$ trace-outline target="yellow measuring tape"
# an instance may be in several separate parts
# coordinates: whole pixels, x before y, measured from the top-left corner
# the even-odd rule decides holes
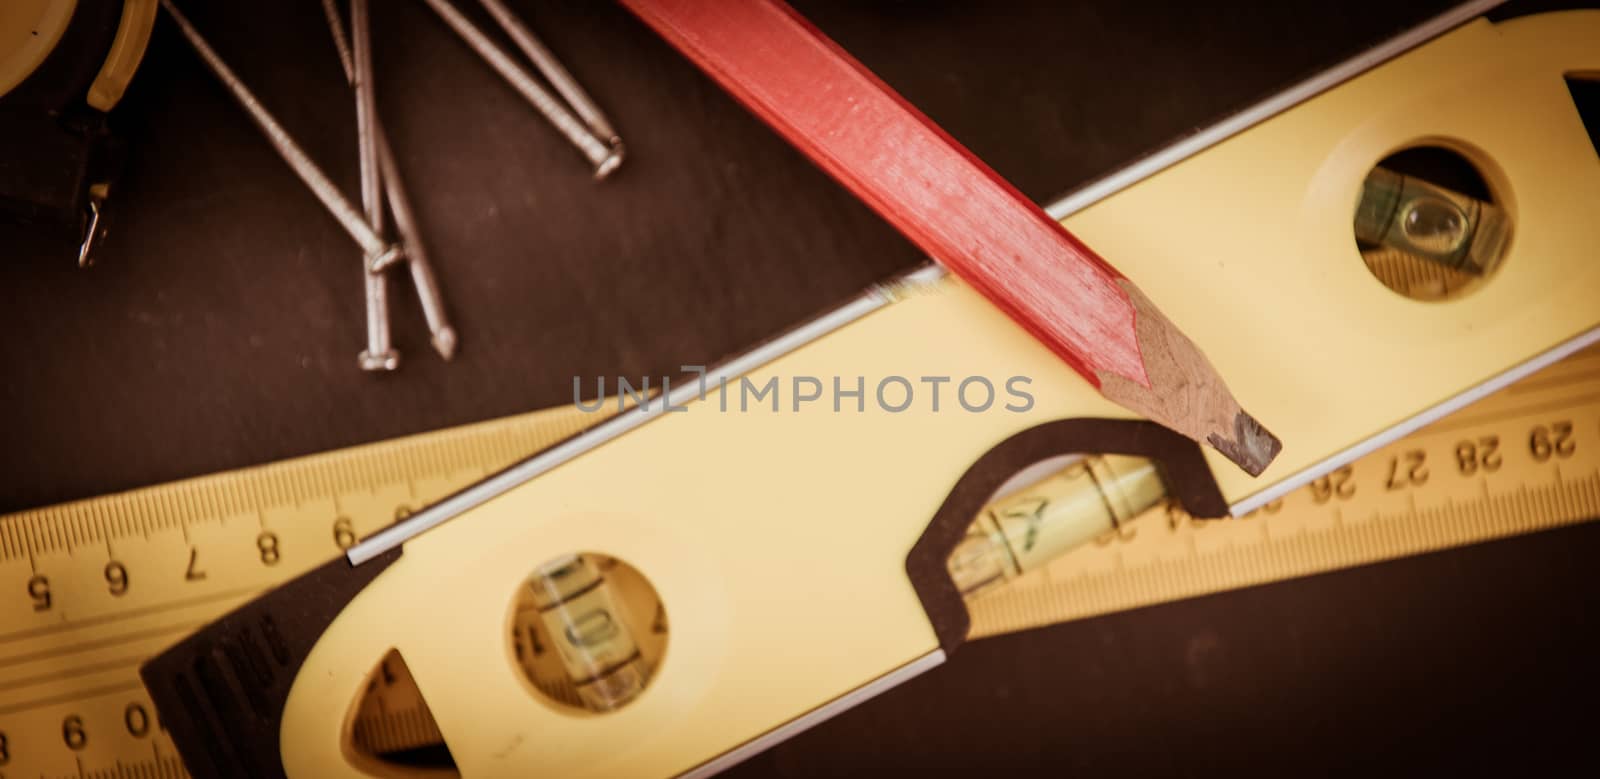
[[[597,421],[597,415],[558,409],[0,517],[0,776],[182,776],[182,768],[137,677],[138,664],[157,651],[274,585],[331,558],[364,534]],[[973,638],[1571,524],[1600,516],[1600,348],[1591,348],[1241,519],[1201,522],[1162,507],[972,602]],[[353,727],[358,745],[385,752],[439,742],[436,730],[404,668],[381,663]]]

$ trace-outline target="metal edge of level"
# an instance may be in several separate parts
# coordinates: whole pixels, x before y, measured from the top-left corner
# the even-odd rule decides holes
[[[1362,53],[1270,97],[1210,127],[1045,206],[1046,213],[1059,220],[1155,174],[1456,27],[1502,4],[1505,0],[1473,0],[1453,8]],[[660,395],[661,404],[647,402],[464,489],[350,547],[346,555],[352,566],[361,564],[441,524],[646,423],[659,414],[689,401],[691,385]],[[931,263],[887,284],[876,286],[849,302],[707,372],[701,381],[733,378],[780,357],[895,301],[905,286],[935,282],[946,274],[942,267]],[[1234,506],[1235,513],[1243,513],[1238,506],[1255,505],[1255,496]]]
[[[946,657],[942,650],[937,649],[904,665],[771,730],[680,775],[679,779],[702,779],[724,771],[765,750],[821,723],[943,663]]]
[[[1552,348],[1360,442],[1280,480],[1271,487],[1249,496],[1229,507],[1235,517],[1248,513],[1301,487],[1323,474],[1379,449],[1427,426],[1587,347],[1600,342],[1600,327],[1595,327],[1558,344]]]
[[[661,393],[562,442],[467,487],[393,525],[388,526],[351,547],[345,555],[352,565],[360,565],[447,521],[600,446],[670,411],[685,411],[688,401],[705,398],[708,386],[720,386],[891,304],[913,288],[935,283],[944,276],[942,267],[929,265],[903,275],[890,282],[874,286],[847,303],[832,310],[704,372],[698,381],[674,388],[664,387]]]

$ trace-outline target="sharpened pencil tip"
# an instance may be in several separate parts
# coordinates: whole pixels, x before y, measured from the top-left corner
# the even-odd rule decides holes
[[[1215,433],[1210,434],[1207,439],[1214,448],[1252,476],[1259,476],[1277,456],[1282,447],[1281,441],[1247,412],[1240,410],[1234,417],[1232,440]]]

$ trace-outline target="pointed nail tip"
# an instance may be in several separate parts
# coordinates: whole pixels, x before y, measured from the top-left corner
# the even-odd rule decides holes
[[[457,336],[453,328],[444,328],[431,340],[435,349],[445,361],[449,361],[453,359],[458,343]]]

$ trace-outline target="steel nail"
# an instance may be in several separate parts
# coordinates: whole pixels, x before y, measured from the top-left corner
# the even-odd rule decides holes
[[[391,255],[398,256],[403,249],[383,240],[380,235],[362,216],[218,55],[171,0],[161,0],[161,4],[198,55],[263,132],[269,142],[364,251],[370,263],[379,264],[392,261]]]
[[[397,162],[380,121],[374,116],[373,133],[376,142],[382,182],[401,242],[405,249],[405,257],[434,348],[446,361],[452,358],[458,343],[458,337],[448,318],[436,278],[426,251],[414,210],[401,178]],[[323,0],[323,6],[340,60],[348,81],[354,84],[355,78],[353,59],[345,30],[334,0]],[[382,272],[386,267],[372,267],[373,272]]]
[[[559,94],[564,97],[574,112],[603,140],[613,147],[619,147],[622,141],[601,109],[564,66],[523,21],[519,18],[500,0],[479,0],[514,42],[543,74]]]
[[[613,147],[603,142],[563,104],[551,95],[501,48],[446,0],[424,0],[465,42],[531,104],[551,122],[561,134],[580,150],[595,167],[595,179],[604,178],[620,164],[623,154],[621,146]]]
[[[325,16],[343,72],[349,85],[353,87],[355,79],[353,56],[350,47],[349,38],[341,15],[337,6],[337,0],[322,0],[322,6]]]
[[[406,260],[434,348],[445,360],[453,358],[458,341],[456,332],[449,322],[438,284],[425,248],[415,214],[398,173],[398,167],[389,144],[380,127],[377,134],[378,150],[383,171],[383,181],[396,226],[406,250]]]
[[[351,34],[354,88],[357,104],[357,122],[361,191],[367,219],[378,231],[383,229],[384,203],[376,132],[377,120],[375,94],[372,84],[372,68],[369,6],[367,0],[351,0]],[[387,294],[387,276],[372,272],[364,261],[363,266],[367,320],[368,346],[359,356],[360,367],[368,371],[389,371],[398,367],[399,355],[392,347]]]

